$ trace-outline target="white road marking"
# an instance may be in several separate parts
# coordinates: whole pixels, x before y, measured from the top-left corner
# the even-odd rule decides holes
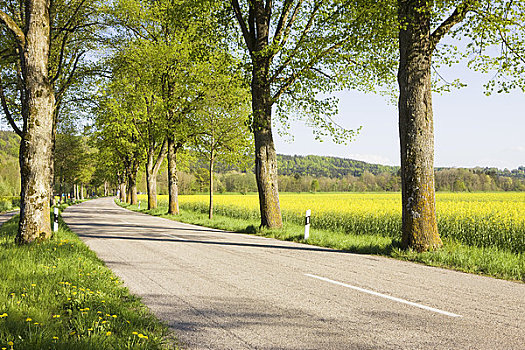
[[[388,295],[369,290],[347,284],[322,277],[310,274],[305,274],[306,276],[314,278],[341,286],[349,288],[365,293],[380,297],[394,301],[417,307],[425,310],[441,314],[452,317],[463,317],[460,315],[456,314],[434,308],[395,297]]]

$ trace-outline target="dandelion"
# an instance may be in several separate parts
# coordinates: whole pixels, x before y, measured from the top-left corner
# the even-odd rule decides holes
[[[6,313],[4,313],[0,315],[0,318],[4,318],[8,316],[8,314]]]
[[[32,287],[35,287],[37,285],[35,284],[31,284]]]
[[[86,330],[90,331],[93,331],[93,328],[89,328]]]
[[[60,315],[58,314],[51,316],[54,318],[60,318]]]
[[[133,335],[138,335],[138,332],[134,332],[136,331],[132,332]]]
[[[107,331],[109,332],[106,332],[106,336],[110,336],[112,334],[111,331]]]
[[[138,333],[138,337],[144,339],[148,339],[148,336],[144,335],[140,333],[139,335]]]
[[[53,340],[57,340],[60,338],[56,336],[53,336],[52,338]]]
[[[32,320],[32,319],[28,317],[27,319],[26,317],[26,322],[31,322]]]
[[[115,315],[112,315],[113,318],[117,318],[119,316]]]

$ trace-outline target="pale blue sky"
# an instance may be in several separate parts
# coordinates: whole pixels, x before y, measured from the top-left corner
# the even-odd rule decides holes
[[[525,94],[518,91],[507,94],[494,94],[487,97],[483,92],[483,83],[487,80],[486,76],[457,68],[447,70],[445,78],[451,81],[460,76],[467,87],[444,94],[433,94],[435,137],[435,167],[469,167],[482,166],[514,169],[525,164]],[[299,123],[292,124],[293,142],[289,142],[275,133],[276,149],[280,154],[317,155],[329,155],[391,165],[399,165],[400,161],[399,148],[397,108],[383,96],[349,91],[336,94],[340,99],[338,123],[348,128],[364,127],[353,143],[346,145],[337,145],[328,140],[321,143],[315,140],[310,129]]]

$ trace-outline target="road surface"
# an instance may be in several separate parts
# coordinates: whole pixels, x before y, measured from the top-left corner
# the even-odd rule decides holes
[[[63,213],[64,220],[73,229],[149,308],[173,330],[186,349],[525,349],[525,284],[504,281],[375,256],[345,253],[323,248],[253,236],[231,233],[180,223],[136,213],[118,207],[111,197],[89,201],[69,208]]]
[[[10,219],[15,215],[18,214],[18,210],[14,210],[16,211],[2,212],[0,214],[0,226],[4,223],[8,221]]]

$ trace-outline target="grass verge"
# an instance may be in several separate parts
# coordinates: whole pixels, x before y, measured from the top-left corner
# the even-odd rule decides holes
[[[412,251],[407,251],[399,249],[399,241],[391,238],[378,235],[364,234],[356,235],[326,230],[311,229],[308,241],[304,241],[304,226],[286,222],[283,228],[278,230],[259,229],[260,222],[256,220],[233,218],[215,214],[213,220],[209,220],[207,213],[181,209],[181,214],[175,216],[166,214],[166,207],[160,207],[154,210],[140,209],[136,205],[116,203],[128,209],[183,222],[240,233],[246,233],[279,239],[304,243],[322,247],[326,247],[355,253],[380,255],[402,260],[417,262],[431,266],[448,268],[464,272],[484,275],[504,279],[525,282],[525,254],[515,253],[496,247],[478,247],[465,245],[452,240],[444,240],[444,246],[438,251],[419,253]]]
[[[18,226],[18,215],[0,227],[0,271],[2,271],[2,282],[0,286],[0,348],[8,350],[17,349],[173,349],[175,340],[168,338],[167,328],[134,296],[121,283],[118,279],[76,235],[60,220],[59,229],[52,239],[38,244],[19,246],[13,242]]]

